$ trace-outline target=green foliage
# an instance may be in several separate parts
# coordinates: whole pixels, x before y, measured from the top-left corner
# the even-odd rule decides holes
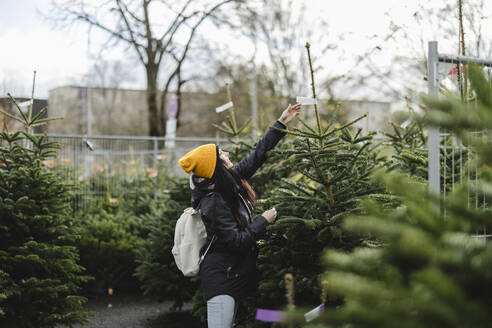
[[[411,175],[422,180],[426,180],[428,176],[428,164],[426,144],[427,140],[426,136],[424,134],[421,123],[413,121],[405,127],[399,126],[392,122],[393,133],[383,133],[388,139],[387,144],[391,145],[393,152],[388,161],[387,166],[389,170],[393,170],[397,169],[406,172]]]
[[[174,242],[174,231],[177,220],[185,208],[190,206],[189,189],[188,179],[169,178],[159,195],[158,200],[151,205],[149,213],[140,215],[137,219],[138,224],[142,227],[143,240],[139,245],[137,257],[138,266],[135,275],[141,282],[141,286],[145,295],[155,296],[162,300],[172,300],[174,308],[181,308],[185,302],[190,302],[198,287],[197,278],[184,277],[182,273],[177,269],[171,252]]]
[[[401,153],[405,149],[413,150],[418,149],[425,148],[427,140],[427,138],[424,134],[421,122],[412,122],[407,125],[403,127],[399,126],[394,123],[390,123],[393,129],[393,133],[383,133],[389,140],[395,149],[397,153]]]
[[[388,140],[384,144],[390,146],[392,150],[386,165],[389,171],[398,170],[406,173],[422,182],[428,181],[428,161],[427,136],[423,133],[422,122],[415,120],[403,128],[391,122],[393,129],[393,133],[384,133]],[[470,167],[471,162],[470,153],[458,140],[455,136],[448,134],[440,140],[440,176],[441,190],[451,191],[454,185],[461,181],[464,177],[468,176],[473,180],[476,174],[474,167]]]
[[[348,214],[357,212],[361,198],[370,195],[379,195],[383,193],[381,186],[370,181],[369,176],[383,161],[377,157],[377,146],[372,145],[373,133],[364,135],[360,129],[354,129],[353,125],[364,116],[339,126],[336,112],[324,126],[315,104],[316,125],[298,118],[303,128],[293,128],[286,132],[295,137],[289,148],[282,151],[283,159],[280,163],[290,174],[275,182],[275,186],[267,192],[262,204],[265,208],[274,206],[279,214],[276,223],[268,227],[266,239],[260,244],[259,266],[261,277],[259,288],[259,297],[262,307],[281,309],[284,305],[284,273],[290,273],[294,276],[295,286],[296,304],[310,306],[320,303],[321,288],[319,279],[323,270],[320,257],[325,247],[349,250],[363,243],[364,239],[360,235],[347,233],[341,229],[341,223]],[[313,86],[313,98],[316,92]]]
[[[292,148],[284,151],[283,155],[285,159],[282,165],[290,171],[290,176],[276,181],[276,186],[269,191],[264,202],[268,207],[275,206],[280,214],[276,223],[268,227],[267,235],[260,248],[259,265],[261,276],[259,292],[262,307],[281,308],[286,303],[283,296],[284,284],[283,277],[286,272],[294,275],[296,288],[296,304],[308,306],[320,303],[321,288],[319,279],[322,269],[320,258],[323,249],[327,247],[349,250],[365,241],[360,235],[347,233],[341,229],[340,224],[348,214],[358,210],[360,199],[368,195],[380,195],[382,191],[381,186],[369,180],[369,175],[379,164],[375,149],[371,145],[372,135],[362,135],[359,129],[353,134],[346,125],[342,130],[332,127],[331,132],[320,138],[297,138],[291,144]],[[382,195],[379,200],[386,201]]]
[[[286,159],[283,164],[297,175],[281,181],[280,186],[271,193],[269,201],[280,209],[282,215],[291,215],[306,219],[315,219],[326,220],[357,206],[357,200],[360,196],[379,191],[380,187],[369,182],[368,177],[378,162],[374,149],[371,145],[372,135],[362,136],[359,129],[353,136],[347,127],[339,133],[335,132],[319,140],[307,139],[298,139],[293,142],[293,149],[283,152]]]
[[[95,199],[93,205],[87,212],[78,214],[76,226],[80,237],[75,244],[79,251],[81,264],[87,269],[87,273],[94,278],[87,286],[86,291],[100,293],[110,288],[117,290],[135,290],[138,284],[133,277],[136,266],[137,243],[141,240],[133,211],[122,201],[111,203],[106,199]]]
[[[326,313],[322,319],[333,327],[490,327],[492,299],[490,292],[492,285],[492,246],[480,232],[492,230],[491,208],[477,208],[468,206],[469,194],[475,192],[490,205],[492,198],[492,177],[488,159],[492,157],[490,138],[477,137],[477,130],[487,128],[482,134],[489,135],[492,124],[492,103],[490,99],[492,88],[479,69],[472,67],[469,71],[472,90],[478,98],[478,104],[472,105],[450,98],[439,100],[426,97],[425,102],[429,110],[422,122],[435,125],[441,124],[460,137],[463,143],[472,147],[477,154],[475,161],[479,167],[480,182],[460,186],[448,194],[445,201],[429,194],[425,185],[411,180],[400,174],[378,173],[375,178],[386,185],[391,192],[403,199],[402,205],[392,210],[385,209],[368,200],[363,205],[368,215],[348,218],[343,226],[349,231],[373,235],[385,243],[383,247],[369,248],[359,248],[350,253],[327,251],[324,257],[328,270],[325,276],[330,294],[344,297],[343,305]]]
[[[75,245],[80,251],[81,262],[93,278],[85,287],[85,292],[91,294],[98,294],[105,293],[108,287],[118,292],[137,292],[141,286],[139,281],[134,275],[138,265],[137,258],[140,246],[148,236],[149,230],[148,222],[142,218],[148,215],[152,216],[156,207],[166,206],[167,202],[160,199],[154,199],[154,195],[167,186],[171,179],[167,169],[167,163],[161,161],[155,173],[159,172],[157,177],[150,176],[149,172],[135,169],[131,178],[124,178],[116,173],[96,172],[82,182],[80,189],[98,191],[95,195],[85,196],[78,200],[78,207],[75,212],[77,228],[81,237]],[[158,275],[152,278],[159,279]]]
[[[284,274],[290,273],[294,276],[296,289],[296,303],[307,306],[320,303],[321,290],[319,281],[323,269],[320,257],[325,247],[349,250],[366,242],[359,234],[350,234],[342,230],[340,224],[348,214],[358,211],[360,200],[369,194],[378,201],[385,204],[399,202],[385,194],[380,184],[371,182],[369,177],[373,170],[384,162],[378,157],[376,146],[372,145],[373,134],[363,135],[360,129],[356,130],[352,126],[360,118],[340,126],[336,121],[339,110],[331,116],[330,120],[323,127],[316,108],[316,127],[299,118],[302,129],[293,127],[287,131],[288,135],[276,148],[269,152],[268,160],[249,182],[260,196],[258,214],[274,206],[278,211],[278,218],[274,225],[269,225],[265,239],[257,243],[260,249],[258,264],[261,276],[256,301],[251,300],[247,302],[248,309],[244,323],[248,327],[253,319],[251,315],[256,307],[279,309],[283,308],[285,304],[284,292],[285,288]],[[233,148],[229,149],[232,159],[236,161],[247,155],[252,148],[249,144],[235,141]],[[254,326],[265,326],[256,322]],[[244,319],[239,315],[238,322]]]
[[[12,290],[9,290],[8,281],[9,276],[4,271],[0,270],[0,319],[5,316],[4,308],[3,310],[2,305],[5,300],[12,292]],[[9,288],[12,289],[12,287]]]
[[[77,295],[80,285],[88,280],[82,273],[83,269],[78,263],[78,253],[76,248],[71,245],[76,237],[70,215],[68,200],[70,192],[68,185],[45,167],[42,161],[53,155],[57,145],[46,141],[45,136],[34,136],[29,133],[29,128],[43,123],[47,119],[39,119],[39,115],[32,118],[30,109],[27,115],[20,110],[22,117],[17,119],[25,124],[26,131],[11,133],[7,131],[0,133],[0,211],[1,215],[0,228],[0,327],[53,327],[58,324],[70,325],[86,321],[89,314],[80,310],[86,299]]]

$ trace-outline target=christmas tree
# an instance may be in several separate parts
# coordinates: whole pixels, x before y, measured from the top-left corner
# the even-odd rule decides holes
[[[13,97],[9,95],[19,111],[20,117],[3,112],[7,116],[22,123],[26,128],[22,131],[11,133],[4,131],[0,133],[0,282],[1,289],[0,296],[0,327],[53,327],[58,324],[70,325],[86,321],[89,314],[81,311],[82,306],[86,299],[76,295],[80,284],[88,279],[82,274],[83,268],[77,264],[78,256],[76,248],[72,246],[74,236],[68,200],[70,192],[69,186],[46,167],[42,161],[55,155],[56,143],[47,142],[44,135],[34,135],[30,133],[31,128],[46,123],[49,119],[41,119],[47,108],[32,118],[32,104],[27,114],[22,111]]]
[[[427,168],[428,162],[426,145],[427,139],[424,133],[421,123],[412,119],[416,112],[407,104],[408,110],[413,115],[407,118],[400,126],[393,122],[390,123],[394,131],[383,133],[387,139],[386,143],[391,146],[392,152],[387,164],[389,170],[399,169],[397,170],[404,171],[413,176],[424,180],[428,177]]]
[[[428,162],[427,137],[424,132],[422,122],[416,119],[415,111],[408,105],[411,115],[401,126],[391,122],[393,133],[384,133],[387,139],[383,144],[391,146],[390,155],[386,165],[390,171],[396,169],[408,174],[422,182],[426,182],[428,178]],[[441,183],[440,190],[444,190],[449,191],[454,188],[455,183],[461,182],[464,176],[469,176],[475,179],[476,172],[470,165],[469,158],[470,154],[457,139],[456,137],[447,133],[445,137],[440,140],[440,157]],[[448,93],[443,93],[443,95],[451,95]]]
[[[76,214],[74,227],[81,236],[74,244],[80,252],[80,264],[86,268],[87,274],[94,278],[85,286],[85,292],[99,294],[104,293],[110,289],[114,291],[135,291],[138,287],[138,281],[133,277],[136,267],[136,256],[139,242],[143,239],[139,236],[140,228],[133,212],[135,202],[115,199],[110,200],[101,198],[93,200],[92,206]]]
[[[325,247],[349,250],[364,242],[364,238],[356,234],[349,234],[342,231],[340,224],[348,214],[359,211],[360,199],[368,195],[386,201],[381,185],[371,182],[368,177],[382,162],[378,159],[376,146],[372,144],[373,133],[363,134],[361,129],[356,129],[352,126],[364,116],[340,126],[335,120],[335,115],[328,123],[321,122],[316,103],[314,107],[316,122],[314,127],[300,118],[303,129],[295,128],[286,132],[295,137],[291,149],[285,150],[283,154],[285,160],[281,163],[292,175],[277,182],[277,186],[268,193],[267,198],[262,204],[266,207],[275,206],[279,213],[276,223],[269,226],[266,238],[261,244],[259,262],[261,277],[259,288],[259,299],[262,307],[280,308],[284,306],[284,274],[289,273],[293,274],[296,288],[296,303],[303,305],[319,304],[321,291],[319,278],[322,271],[320,257]],[[312,97],[316,99],[313,70],[310,63],[312,82]],[[307,43],[308,59],[310,60],[310,47]]]
[[[138,249],[137,260],[138,264],[135,275],[140,281],[145,295],[155,296],[162,300],[173,300],[173,308],[181,308],[185,303],[190,302],[198,287],[197,278],[184,277],[181,271],[177,268],[171,252],[174,242],[174,232],[176,223],[185,208],[190,206],[189,185],[188,179],[178,178],[169,176],[161,187],[158,200],[151,205],[150,212],[139,216],[137,220],[143,228],[143,240]]]
[[[492,287],[492,248],[484,232],[492,229],[490,207],[478,208],[468,206],[469,190],[476,191],[485,202],[490,205],[492,198],[492,173],[489,165],[492,155],[490,132],[492,125],[492,87],[478,67],[470,67],[469,72],[471,90],[477,97],[477,104],[464,103],[460,99],[448,98],[442,100],[430,98],[424,99],[429,111],[424,118],[424,123],[440,126],[452,132],[468,147],[472,147],[476,153],[475,164],[479,167],[480,183],[465,184],[451,192],[445,200],[436,197],[428,191],[426,186],[397,173],[380,172],[375,178],[385,184],[391,191],[403,199],[402,205],[393,210],[386,210],[368,200],[363,206],[368,215],[349,218],[343,226],[351,232],[369,233],[384,242],[384,246],[375,248],[359,248],[351,253],[329,251],[324,255],[328,270],[325,277],[331,295],[343,296],[344,302],[342,306],[325,314],[322,319],[333,327],[489,327],[492,316],[490,309],[492,302],[490,291]]]

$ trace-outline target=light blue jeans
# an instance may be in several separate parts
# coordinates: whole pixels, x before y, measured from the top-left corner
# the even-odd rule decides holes
[[[219,295],[214,297],[207,301],[207,314],[208,328],[229,328],[233,327],[234,320],[237,309],[237,305],[233,297],[226,295]]]

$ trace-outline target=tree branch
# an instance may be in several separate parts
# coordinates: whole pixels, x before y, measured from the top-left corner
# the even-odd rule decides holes
[[[143,45],[134,40],[128,38],[122,34],[108,27],[97,21],[92,17],[84,11],[80,12],[74,11],[67,8],[62,9],[67,13],[73,16],[75,20],[83,21],[90,25],[98,28],[108,33],[112,36],[129,43],[135,43],[136,46],[143,47]]]
[[[236,0],[225,0],[213,6],[209,11],[203,13],[202,17],[194,24],[191,30],[190,35],[185,47],[182,58],[178,63],[179,66],[184,59],[189,49],[190,44],[198,27],[202,24],[205,19],[211,15],[218,9],[222,6],[230,2],[238,1]],[[167,46],[172,42],[172,39],[177,29],[171,34],[171,35],[167,41],[165,46],[162,47],[160,52],[158,55],[158,61],[159,65],[163,56],[166,51]],[[183,20],[179,23],[178,27],[191,17],[195,16],[199,12],[195,12],[188,16],[184,16]],[[185,6],[188,5],[189,0]]]
[[[125,14],[125,12],[129,12],[127,7],[125,4],[125,11],[122,7],[121,2],[120,0],[116,0],[116,3],[118,7],[119,12],[125,24],[130,35],[130,40],[127,42],[130,42],[134,47],[137,52],[138,56],[143,64],[145,64],[145,60],[142,53],[141,54],[140,46],[137,42],[134,36],[133,31]],[[149,60],[149,58],[146,59]]]

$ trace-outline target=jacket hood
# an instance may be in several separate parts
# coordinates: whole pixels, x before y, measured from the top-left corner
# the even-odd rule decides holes
[[[210,179],[200,177],[194,174],[191,174],[190,177],[191,203],[193,208],[197,208],[199,203],[204,196],[211,192],[215,190],[215,183]]]

